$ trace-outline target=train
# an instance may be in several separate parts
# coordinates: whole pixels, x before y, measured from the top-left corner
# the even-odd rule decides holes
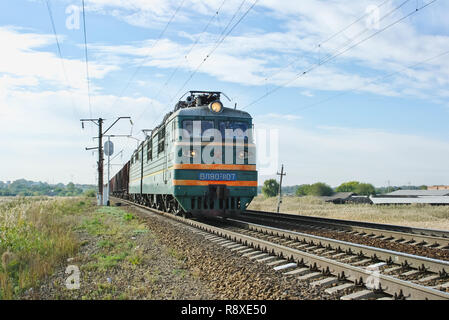
[[[150,132],[134,151],[130,159],[110,181],[110,195],[119,198],[126,199],[151,208],[188,217],[228,217],[242,214],[257,194],[256,148],[254,138],[254,129],[253,120],[249,113],[233,108],[225,107],[222,101],[222,96],[230,100],[224,93],[208,91],[189,91],[176,104],[173,110],[165,115],[162,122]]]

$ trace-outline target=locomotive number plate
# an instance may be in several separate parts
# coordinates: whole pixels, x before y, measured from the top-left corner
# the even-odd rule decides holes
[[[237,179],[237,175],[236,173],[232,173],[204,172],[200,172],[199,175],[199,180],[212,181],[236,181]]]

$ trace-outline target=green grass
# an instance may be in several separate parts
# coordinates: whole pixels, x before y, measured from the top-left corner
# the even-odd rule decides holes
[[[132,214],[120,208],[114,207],[102,207],[95,210],[94,214],[85,218],[77,230],[83,230],[94,236],[102,238],[97,242],[100,249],[99,253],[92,256],[92,260],[82,268],[89,270],[105,271],[118,266],[123,263],[127,263],[133,266],[137,266],[142,264],[142,256],[138,251],[134,251],[135,247],[135,242],[131,239],[137,235],[147,233],[148,231],[145,225],[141,224],[137,218]]]
[[[25,198],[21,198],[0,204],[0,254],[2,261],[0,268],[0,299],[13,299],[19,296],[24,290],[37,285],[42,278],[51,274],[56,266],[77,251],[79,244],[71,227],[74,216],[90,209],[90,204],[77,199]]]
[[[105,248],[109,249],[114,247],[115,245],[116,244],[112,241],[108,240],[101,240],[99,241],[98,242],[98,247],[101,248]]]
[[[134,254],[134,255],[128,258],[128,260],[132,265],[136,266],[142,264],[142,256],[138,254]]]
[[[126,221],[130,221],[134,219],[135,218],[134,215],[133,215],[130,213],[126,213],[123,215],[123,219]]]

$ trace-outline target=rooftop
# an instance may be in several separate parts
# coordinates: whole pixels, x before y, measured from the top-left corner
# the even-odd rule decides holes
[[[409,198],[405,197],[370,197],[371,201],[375,204],[410,204],[417,203],[422,204],[449,205],[449,197],[445,196],[426,196],[422,197]]]
[[[410,196],[414,197],[421,196],[448,196],[449,194],[449,190],[399,190],[389,193],[387,193],[386,196],[394,196],[405,197]]]

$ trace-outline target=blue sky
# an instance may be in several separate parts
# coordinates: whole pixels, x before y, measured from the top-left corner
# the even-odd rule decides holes
[[[371,1],[288,1],[260,0],[201,66],[184,88],[183,84],[216,44],[225,27],[235,14],[230,26],[234,25],[254,2],[238,0],[85,0],[91,89],[91,109],[88,104],[84,54],[83,21],[79,11],[81,0],[49,0],[64,60],[60,61],[45,0],[18,0],[0,2],[0,39],[3,45],[0,54],[0,103],[1,165],[0,180],[13,180],[22,177],[50,182],[66,182],[95,183],[96,155],[83,150],[85,146],[94,146],[95,127],[88,126],[83,131],[78,120],[83,117],[103,117],[110,121],[119,116],[133,116],[132,133],[142,140],[141,129],[154,127],[184,92],[195,89],[223,91],[240,107],[252,114],[257,128],[277,129],[279,133],[279,147],[274,160],[276,166],[286,165],[286,185],[323,181],[335,186],[347,180],[362,180],[376,185],[431,184],[449,184],[446,159],[449,155],[449,138],[447,134],[449,65],[449,54],[430,60],[449,49],[448,1],[440,0],[294,81],[296,75],[334,54],[339,53],[406,15],[431,0]],[[116,150],[124,150],[123,158],[116,160],[113,173],[126,161],[136,144],[136,140],[116,140]],[[123,120],[113,133],[130,133],[130,123]],[[377,6],[377,11],[345,29],[351,23]],[[247,106],[278,86],[282,87],[253,105]],[[161,37],[162,32],[178,7],[178,12]],[[380,25],[370,24],[378,15]],[[71,29],[66,22],[80,22]],[[329,37],[343,29],[337,36],[328,41]],[[272,175],[259,176],[261,182]]]

